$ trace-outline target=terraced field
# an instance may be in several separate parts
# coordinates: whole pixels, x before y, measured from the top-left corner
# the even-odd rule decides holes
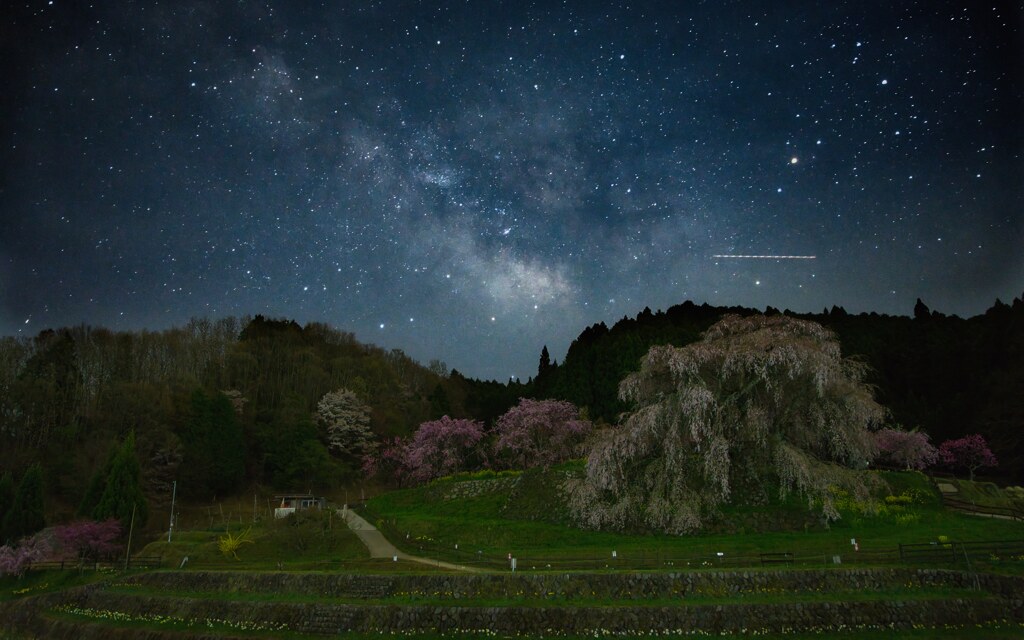
[[[902,637],[1014,637],[1024,632],[1024,578],[928,569],[716,571],[677,573],[556,573],[468,575],[446,574],[361,574],[278,572],[150,572],[5,603],[0,610],[0,627],[10,638],[52,638],[272,637],[299,638],[341,635],[345,637],[589,637],[786,636],[816,634],[845,637],[891,637],[895,630]]]

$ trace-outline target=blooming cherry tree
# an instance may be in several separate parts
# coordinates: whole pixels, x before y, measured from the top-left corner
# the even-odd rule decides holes
[[[655,346],[643,358],[639,370],[620,383],[620,398],[636,406],[623,426],[600,438],[589,455],[585,478],[569,483],[569,505],[584,526],[621,529],[638,525],[673,533],[696,531],[726,503],[762,500],[769,487],[784,495],[794,490],[822,509],[825,518],[839,518],[830,488],[841,486],[859,499],[867,499],[867,477],[854,471],[865,467],[874,454],[874,441],[868,428],[884,418],[884,409],[873,400],[871,388],[864,383],[865,365],[842,357],[835,335],[820,325],[782,315],[743,317],[728,315],[709,329],[700,341],[683,347]]]
[[[358,397],[355,393],[344,388],[325,394],[318,403],[316,416],[317,422],[326,434],[327,446],[332,453],[346,457],[360,459],[373,448],[373,433],[370,428],[370,410]]]
[[[98,558],[111,555],[122,548],[118,543],[122,530],[121,523],[116,518],[112,518],[101,522],[89,520],[83,520],[53,528],[54,537],[59,540],[65,553],[73,553],[76,557],[85,558]]]
[[[593,430],[590,421],[580,419],[578,410],[572,403],[564,401],[520,399],[519,404],[500,417],[495,424],[496,440],[494,447],[497,458],[512,468],[546,467],[580,454],[579,449],[586,436]]]
[[[404,438],[396,437],[386,440],[373,452],[364,456],[362,469],[366,477],[396,483],[400,488],[407,481],[411,474],[407,458],[407,450],[408,444]]]
[[[879,461],[898,467],[903,467],[907,470],[915,469],[922,470],[935,463],[939,459],[938,451],[930,442],[929,434],[918,431],[904,431],[900,429],[887,428],[878,431],[874,435]]]
[[[21,576],[27,571],[31,564],[48,560],[54,553],[55,542],[52,529],[45,529],[30,537],[22,538],[17,545],[11,546],[7,545],[0,547],[0,576],[7,575]]]
[[[969,478],[973,482],[975,470],[982,467],[994,467],[998,465],[996,457],[989,448],[985,438],[979,434],[972,434],[959,439],[948,440],[942,443],[939,448],[939,455],[945,464],[954,468],[966,468],[969,472]]]
[[[480,422],[467,419],[454,419],[444,416],[438,420],[425,422],[420,425],[406,449],[406,461],[413,479],[419,481],[425,481],[462,471],[479,468],[486,463],[486,454],[483,447],[483,426]]]

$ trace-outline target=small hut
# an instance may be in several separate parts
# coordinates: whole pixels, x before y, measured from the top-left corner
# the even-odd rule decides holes
[[[275,496],[278,506],[274,512],[275,518],[283,518],[297,511],[309,509],[323,509],[326,505],[326,501],[324,497],[318,498],[311,494],[288,494]]]

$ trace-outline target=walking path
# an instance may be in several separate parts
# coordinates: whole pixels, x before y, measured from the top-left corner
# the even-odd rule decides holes
[[[481,573],[481,569],[407,554],[399,550],[390,542],[386,539],[382,533],[351,509],[345,508],[338,512],[345,520],[350,529],[354,532],[369,550],[371,558],[387,558],[398,559],[441,568],[470,572]]]

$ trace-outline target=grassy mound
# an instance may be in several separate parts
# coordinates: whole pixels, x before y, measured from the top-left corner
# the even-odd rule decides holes
[[[278,520],[266,520],[249,525],[221,526],[203,530],[174,532],[171,543],[164,538],[149,544],[138,553],[143,556],[159,556],[167,567],[179,567],[187,556],[187,567],[222,567],[256,569],[293,568],[311,568],[369,558],[366,548],[348,528],[340,516],[329,510],[300,512]],[[233,553],[223,553],[220,545],[229,537],[244,540]]]
[[[788,554],[792,557],[830,565],[838,555],[842,563],[895,561],[899,544],[979,540],[1024,539],[1024,528],[1017,522],[979,518],[944,508],[939,493],[929,478],[917,472],[876,472],[883,485],[873,504],[860,503],[841,493],[836,496],[842,518],[826,525],[800,498],[771,499],[767,505],[729,507],[718,529],[701,535],[671,536],[648,532],[619,533],[583,530],[574,526],[560,490],[567,476],[583,471],[579,462],[545,469],[534,469],[515,474],[461,474],[418,487],[383,494],[369,501],[364,514],[400,546],[409,551],[448,558],[462,562],[505,562],[510,554],[521,559],[520,568],[571,568],[574,561],[581,567],[631,568],[665,566],[739,566],[740,557],[749,565],[761,562],[761,554]],[[1024,559],[1005,558],[1001,570],[1023,571]]]

